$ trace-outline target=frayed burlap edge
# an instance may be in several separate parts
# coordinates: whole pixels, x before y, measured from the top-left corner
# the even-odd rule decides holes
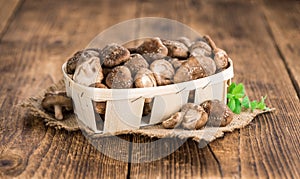
[[[95,138],[107,136],[126,134],[132,134],[145,135],[151,137],[163,138],[170,137],[175,137],[183,139],[191,138],[199,143],[202,139],[203,140],[210,142],[218,138],[223,137],[225,132],[231,132],[236,129],[240,129],[246,126],[258,115],[268,112],[274,111],[276,109],[271,109],[263,111],[262,110],[246,111],[242,111],[240,115],[235,114],[232,122],[228,125],[224,127],[206,127],[200,130],[169,129],[164,129],[160,124],[151,126],[141,127],[140,129],[132,130],[126,130],[114,133],[94,134],[90,129],[86,127],[80,122],[78,122],[73,113],[67,114],[64,117],[65,119],[61,121],[55,119],[53,114],[46,112],[40,105],[44,95],[46,92],[57,91],[65,91],[64,81],[62,80],[48,88],[40,95],[36,97],[30,98],[24,102],[21,106],[29,110],[29,114],[40,119],[44,121],[47,126],[53,127],[57,129],[64,129],[68,131],[76,131],[81,130],[90,137]]]

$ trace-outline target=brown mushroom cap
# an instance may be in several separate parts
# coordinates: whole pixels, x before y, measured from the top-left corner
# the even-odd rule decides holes
[[[145,59],[139,54],[131,54],[129,59],[124,65],[128,67],[131,72],[132,76],[135,76],[140,69],[143,68],[148,68],[149,66],[149,65]]]
[[[154,73],[154,76],[156,80],[158,86],[171,84],[175,71],[171,63],[163,59],[162,59],[154,61],[150,66],[150,70]]]
[[[208,57],[212,56],[212,50],[210,46],[206,42],[202,41],[195,41],[197,42],[193,42],[189,48],[190,52],[192,56],[208,56]]]
[[[105,114],[106,108],[106,102],[95,102],[93,103],[95,111],[100,114]],[[105,85],[101,83],[93,83],[95,84],[91,84],[90,87],[101,88],[107,89],[108,87]]]
[[[198,58],[191,56],[193,57],[188,58],[188,60],[182,64],[182,66],[178,68],[174,76],[174,83],[178,83],[183,82],[194,80],[200,78],[206,77],[207,75],[204,68],[201,65],[197,59]]]
[[[41,103],[41,106],[46,110],[50,112],[56,111],[55,110],[55,106],[58,106],[63,109],[67,111],[71,111],[73,109],[72,100],[71,98],[67,97],[66,93],[64,92],[55,92],[53,93],[46,93],[44,98],[43,99]],[[62,115],[58,117],[56,113],[55,116],[57,119],[61,119],[63,118],[62,114],[59,115]]]
[[[176,71],[179,67],[183,66],[181,65],[187,61],[188,60],[180,60],[177,58],[172,58],[168,59],[168,63],[169,61],[173,66]]]
[[[190,39],[186,37],[181,37],[178,39],[176,40],[182,43],[187,47],[189,48],[190,47],[192,43]]]
[[[187,105],[183,107],[182,112],[185,112],[182,123],[182,126],[186,129],[195,130],[195,129],[197,130],[201,128],[207,123],[208,119],[208,115],[205,111],[200,105],[194,104],[191,105],[187,104]]]
[[[178,41],[166,40],[162,40],[164,46],[165,45],[168,49],[168,56],[172,57],[183,58],[187,58],[189,54],[188,48],[182,43]]]
[[[207,76],[209,76],[215,74],[216,70],[216,66],[215,62],[212,58],[205,56],[199,56],[195,57],[198,61],[203,69],[204,69],[206,77]]]
[[[99,57],[100,51],[102,50],[95,48],[88,48],[90,49],[85,49],[77,52],[67,61],[66,70],[68,74],[74,74],[75,70],[77,66],[78,65],[83,62],[91,58],[92,57]]]
[[[154,75],[152,71],[146,68],[141,68],[137,73],[135,76],[134,80],[135,86],[135,87],[140,88],[153,87],[157,86],[156,81]]]
[[[106,85],[111,88],[117,89],[128,88],[132,88],[133,86],[133,79],[132,79],[130,70],[125,66],[117,66],[110,72],[106,78]]]
[[[182,121],[183,121],[183,117],[185,113],[181,112],[177,112],[174,114],[169,118],[162,122],[162,126],[166,129],[173,129],[181,125]]]
[[[157,38],[153,38],[145,40],[141,45],[137,47],[137,52],[143,55],[143,57],[147,60],[149,64],[153,62],[155,60],[163,58],[167,56],[168,55],[168,51],[167,47],[163,45],[162,40],[161,42],[160,38],[156,37]]]
[[[201,105],[208,114],[209,116],[207,125],[210,126],[219,127],[219,126],[223,127],[227,125],[232,121],[233,117],[233,112],[229,109],[227,105],[222,102],[218,100],[210,100],[203,102]]]
[[[73,80],[78,83],[83,85],[88,86],[91,84],[102,81],[104,77],[102,72],[102,68],[100,63],[100,59],[97,57],[91,57],[91,58],[85,61],[78,65],[77,66],[75,72],[73,76]]]
[[[113,43],[104,47],[100,54],[101,61],[103,61],[103,64],[107,67],[114,67],[120,64],[129,60],[130,54],[129,50],[124,47],[114,43]]]

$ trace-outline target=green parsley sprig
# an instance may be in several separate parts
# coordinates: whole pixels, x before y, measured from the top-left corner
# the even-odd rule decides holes
[[[245,95],[245,91],[244,86],[242,83],[236,84],[237,83],[233,83],[229,86],[228,91],[227,97],[228,99],[228,107],[235,113],[239,115],[242,109],[242,108],[251,109],[252,112],[254,109],[258,109],[265,110],[270,109],[266,106],[265,102],[266,96],[261,98],[261,100],[259,101],[253,100],[255,101],[250,101],[248,96]]]

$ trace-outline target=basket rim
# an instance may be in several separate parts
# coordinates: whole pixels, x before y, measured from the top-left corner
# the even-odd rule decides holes
[[[67,61],[62,66],[62,70],[64,78],[66,84],[66,88],[71,88],[71,90],[75,90],[81,93],[82,96],[88,97],[96,101],[118,100],[129,99],[134,99],[143,97],[146,98],[151,98],[155,96],[171,94],[184,92],[197,89],[198,88],[206,88],[207,86],[216,84],[224,81],[233,78],[234,74],[233,66],[233,62],[229,57],[229,67],[223,71],[210,76],[190,81],[173,84],[161,86],[154,87],[140,88],[114,89],[107,89],[91,87],[85,86],[75,82],[70,78],[66,72],[66,67]]]

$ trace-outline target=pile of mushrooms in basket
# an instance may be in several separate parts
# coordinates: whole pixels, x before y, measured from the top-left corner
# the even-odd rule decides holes
[[[210,37],[206,35],[193,42],[184,36],[175,40],[162,39],[158,37],[144,39],[139,45],[134,48],[127,48],[119,44],[114,43],[106,45],[103,49],[93,48],[81,50],[74,54],[67,62],[66,71],[71,78],[77,83],[87,86],[97,88],[121,89],[128,88],[143,88],[160,86],[184,82],[206,77],[225,70],[229,65],[227,53],[223,50],[217,47]],[[225,126],[230,123],[233,118],[233,113],[224,103],[218,100],[208,100],[200,104],[188,103],[182,106],[181,110],[162,122],[162,127],[169,129],[181,127],[179,128],[194,130],[200,129],[204,126]],[[63,113],[72,110],[72,100],[68,98],[64,92],[55,92],[57,93],[46,94],[42,102],[42,107],[46,110],[53,113],[56,119],[63,120]],[[105,114],[106,102],[94,102],[95,111],[101,115]],[[151,111],[151,106],[152,98],[145,99],[143,115],[148,115]]]

